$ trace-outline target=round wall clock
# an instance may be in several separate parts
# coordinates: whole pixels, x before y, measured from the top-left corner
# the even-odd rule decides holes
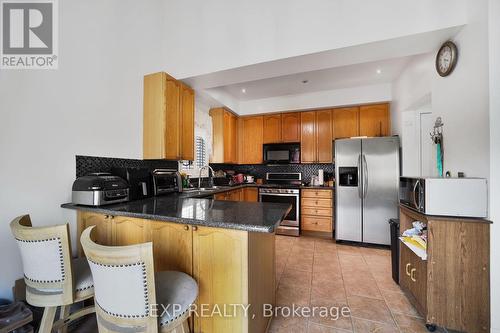
[[[443,77],[448,76],[454,69],[457,62],[458,54],[457,46],[451,41],[446,41],[448,42],[443,43],[439,50],[437,54],[435,63],[438,74]]]

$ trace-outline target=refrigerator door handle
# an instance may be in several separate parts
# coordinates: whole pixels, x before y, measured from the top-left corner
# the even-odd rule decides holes
[[[357,165],[358,187],[358,195],[361,200],[363,197],[362,187],[361,180],[361,153],[358,157]]]
[[[366,198],[368,190],[368,170],[366,158],[364,154],[362,154],[363,173],[363,198]]]

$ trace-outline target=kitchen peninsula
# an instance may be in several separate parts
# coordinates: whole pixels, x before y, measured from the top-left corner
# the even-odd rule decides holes
[[[120,246],[148,242],[153,242],[154,265],[156,271],[175,270],[184,272],[194,277],[199,284],[198,309],[204,304],[209,304],[209,314],[214,307],[235,304],[251,305],[248,316],[244,316],[243,308],[235,307],[236,315],[231,317],[217,316],[194,316],[194,327],[196,332],[264,332],[270,320],[262,315],[262,305],[275,303],[275,228],[288,213],[291,207],[286,204],[251,202],[241,202],[219,201],[200,197],[199,192],[188,194],[173,194],[106,206],[94,207],[63,203],[62,207],[77,210],[78,222],[78,237],[85,228],[95,225],[95,239],[98,244]],[[78,254],[83,255],[81,247]]]

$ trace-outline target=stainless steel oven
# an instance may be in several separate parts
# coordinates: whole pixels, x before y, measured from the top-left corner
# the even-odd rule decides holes
[[[299,186],[301,185],[302,175],[301,173],[266,173],[266,187],[259,188],[259,201],[263,202],[286,203],[292,205],[292,209],[280,224],[277,229],[276,233],[282,235],[299,236],[300,232],[300,191]]]
[[[291,204],[292,208],[290,212],[280,224],[277,229],[277,234],[296,236],[299,236],[300,230],[300,189],[295,189],[261,188],[259,190],[259,201],[263,202],[284,203]]]

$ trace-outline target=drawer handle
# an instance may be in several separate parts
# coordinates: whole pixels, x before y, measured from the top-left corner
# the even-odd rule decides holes
[[[416,272],[416,268],[413,268],[410,273],[410,277],[413,282],[416,282],[416,279],[414,273]]]
[[[410,273],[409,268],[412,266],[410,265],[412,264],[408,263],[407,262],[405,270],[407,275],[410,276]]]

